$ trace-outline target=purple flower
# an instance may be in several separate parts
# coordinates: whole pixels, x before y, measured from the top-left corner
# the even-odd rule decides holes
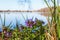
[[[26,25],[31,28],[33,27],[33,26],[36,22],[31,19],[29,19],[25,21]]]
[[[12,33],[11,32],[7,32],[3,35],[6,37],[11,37],[12,35]]]
[[[24,27],[21,23],[19,26],[19,31],[21,31],[25,28]]]

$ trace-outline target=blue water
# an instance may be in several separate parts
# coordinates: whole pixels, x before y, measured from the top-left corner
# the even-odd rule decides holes
[[[27,18],[30,19],[33,17],[33,20],[35,20],[35,18],[36,18],[45,22],[44,26],[45,25],[48,23],[46,17],[39,14],[42,14],[39,12],[0,12],[0,32],[2,29],[2,25],[4,22],[4,14],[5,16],[5,26],[8,26],[10,22],[12,22],[11,26],[12,24],[12,30],[16,25],[16,19],[18,21],[18,25],[19,24],[25,25],[25,20],[27,20]],[[2,18],[2,23],[1,21]]]

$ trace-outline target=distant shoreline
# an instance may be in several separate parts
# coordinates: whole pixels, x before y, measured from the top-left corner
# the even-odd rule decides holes
[[[0,12],[49,12],[49,8],[47,6],[46,8],[42,8],[37,10],[0,10]],[[51,8],[52,10],[52,7]]]
[[[0,12],[41,12],[41,15],[47,16],[51,16],[52,15],[48,12],[50,12],[49,8],[42,8],[38,10],[0,10]]]
[[[42,11],[34,10],[0,10],[0,12],[40,12]]]

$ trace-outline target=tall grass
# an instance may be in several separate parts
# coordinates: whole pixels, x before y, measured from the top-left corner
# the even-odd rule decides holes
[[[60,19],[59,19],[59,12],[58,12],[59,10],[58,10],[58,6],[56,6],[57,4],[56,4],[56,0],[51,0],[51,3],[53,1],[54,7],[53,8],[54,10],[53,11],[50,11],[52,16],[51,17],[52,17],[51,23],[48,21],[48,30],[49,30],[49,32],[46,32],[46,34],[48,34],[48,35],[46,35],[48,39],[47,40],[59,40],[60,39],[60,37],[59,37],[60,35],[59,34],[60,34],[59,32],[59,25],[60,25],[60,22],[59,21]],[[50,5],[49,6],[46,0],[44,0],[48,7],[48,8],[51,8]],[[52,10],[52,9],[49,9]],[[57,0],[58,1],[58,0]],[[49,20],[49,19],[48,20]]]
[[[10,29],[11,27],[12,22],[10,22],[10,23],[7,27],[5,24],[6,20],[6,16],[4,12],[4,22],[2,21],[2,17],[0,15],[0,19],[2,24],[2,29],[1,36],[0,36],[2,40],[44,40],[45,39],[44,36],[44,27],[42,27],[42,25],[44,22],[39,20],[36,18],[34,22],[32,17],[32,19],[30,19],[27,18],[27,20],[25,20],[27,26],[21,25],[20,23],[20,27],[17,20],[16,21],[16,27],[14,29]],[[24,17],[24,16],[23,15],[23,17]],[[37,28],[39,29],[36,29]]]
[[[3,29],[2,30],[4,31],[0,32],[0,40],[60,40],[60,31],[59,33],[60,29],[60,17],[59,19],[60,16],[59,11],[60,13],[59,6],[55,6],[58,4],[56,4],[56,0],[51,0],[51,1],[54,5],[53,9],[55,10],[50,9],[52,8],[51,7],[46,0],[43,1],[47,4],[47,5],[50,10],[52,20],[51,21],[50,23],[49,19],[49,15],[48,17],[47,21],[48,19],[48,24],[44,26],[42,24],[45,22],[38,20],[36,17],[35,21],[32,20],[33,18],[31,20],[27,18],[27,20],[25,20],[24,16],[22,15],[25,21],[28,21],[26,23],[27,26],[26,26],[19,24],[18,25],[18,20],[16,20],[16,27],[13,29],[9,29],[12,27],[10,26],[12,23],[11,21],[10,24],[7,26],[5,26],[5,20],[6,22],[5,18],[6,19],[5,15],[6,16],[4,13],[4,22],[3,24],[2,19],[0,15],[0,21],[1,19]],[[39,29],[36,29],[37,28]]]

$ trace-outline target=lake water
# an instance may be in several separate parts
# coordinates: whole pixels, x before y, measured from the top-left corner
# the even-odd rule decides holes
[[[36,18],[45,22],[44,26],[45,25],[48,23],[46,17],[41,15],[40,16],[40,12],[0,12],[0,31],[2,30],[2,26],[1,26],[3,22],[4,24],[4,14],[5,16],[5,26],[9,25],[10,22],[12,22],[11,26],[12,24],[12,28],[14,28],[16,25],[16,19],[18,21],[18,25],[19,24],[25,25],[25,20],[27,20],[27,18],[30,19],[33,17],[33,20],[35,20],[35,18]],[[2,18],[2,22],[1,20]]]

